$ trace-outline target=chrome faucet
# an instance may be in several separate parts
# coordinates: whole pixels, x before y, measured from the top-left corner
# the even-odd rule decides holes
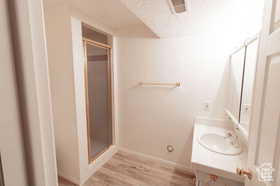
[[[231,131],[227,131],[226,134],[227,135],[223,138],[228,139],[230,140],[230,144],[236,147],[237,146],[239,146],[238,136],[233,132]]]

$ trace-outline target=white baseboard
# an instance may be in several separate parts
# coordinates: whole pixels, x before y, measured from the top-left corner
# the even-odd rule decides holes
[[[88,165],[88,169],[87,174],[80,178],[80,180],[77,178],[75,178],[72,176],[67,175],[60,171],[58,171],[58,176],[63,178],[64,179],[77,185],[77,186],[82,185],[97,171],[108,161],[110,160],[113,155],[117,152],[117,147],[114,145],[113,145],[105,152],[92,163],[93,164]]]
[[[65,174],[62,172],[58,170],[58,176],[72,183],[77,185],[78,186],[79,184],[79,179],[78,178],[70,177]]]
[[[96,159],[92,164],[88,165],[88,169],[87,174],[82,177],[84,178],[81,178],[81,185],[83,184],[97,171],[108,161],[112,158],[112,157],[117,151],[118,150],[116,146],[114,145],[112,145],[109,149]]]
[[[187,166],[182,165],[178,163],[162,159],[163,158],[154,157],[156,156],[148,155],[143,153],[130,150],[122,147],[118,147],[118,150],[121,151],[128,153],[138,155],[136,156],[141,156],[145,158],[152,159],[156,161],[160,161],[161,162],[169,165],[179,169],[184,170],[191,173],[194,173],[194,170],[191,168]]]

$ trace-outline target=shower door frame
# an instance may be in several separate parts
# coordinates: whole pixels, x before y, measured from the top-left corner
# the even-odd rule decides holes
[[[112,95],[112,67],[111,60],[112,62],[111,55],[112,47],[109,45],[97,42],[87,38],[83,37],[83,41],[84,55],[85,58],[84,63],[84,77],[86,105],[86,110],[87,130],[88,151],[88,163],[90,164],[92,163],[105,152],[112,146],[113,146],[113,138],[114,140],[113,131],[113,122],[112,117],[113,119],[113,115],[112,100],[113,102]],[[107,100],[108,102],[107,106],[108,110],[108,113],[110,117],[109,120],[110,125],[111,123],[111,144],[103,150],[100,152],[94,157],[91,156],[92,149],[90,141],[90,112],[89,105],[88,84],[88,70],[87,66],[88,62],[87,55],[87,45],[91,45],[97,47],[102,48],[107,50],[108,61],[107,64],[107,69],[108,87],[107,85],[108,91],[108,96]]]

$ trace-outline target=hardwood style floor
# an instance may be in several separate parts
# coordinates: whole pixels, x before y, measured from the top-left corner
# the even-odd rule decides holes
[[[175,168],[174,167],[164,163],[132,154],[130,154],[123,152],[118,152],[101,168],[82,186],[194,186],[193,182],[194,174]],[[75,186],[67,182],[66,180],[60,179],[59,186]]]

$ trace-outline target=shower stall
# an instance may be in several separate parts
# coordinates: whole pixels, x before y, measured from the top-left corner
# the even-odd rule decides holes
[[[82,28],[83,36],[83,42],[85,57],[85,78],[86,98],[86,111],[87,127],[88,151],[89,163],[93,162],[97,158],[104,152],[112,145],[112,111],[111,88],[111,47],[108,43],[107,35],[94,30],[94,29],[87,25],[83,24]]]

